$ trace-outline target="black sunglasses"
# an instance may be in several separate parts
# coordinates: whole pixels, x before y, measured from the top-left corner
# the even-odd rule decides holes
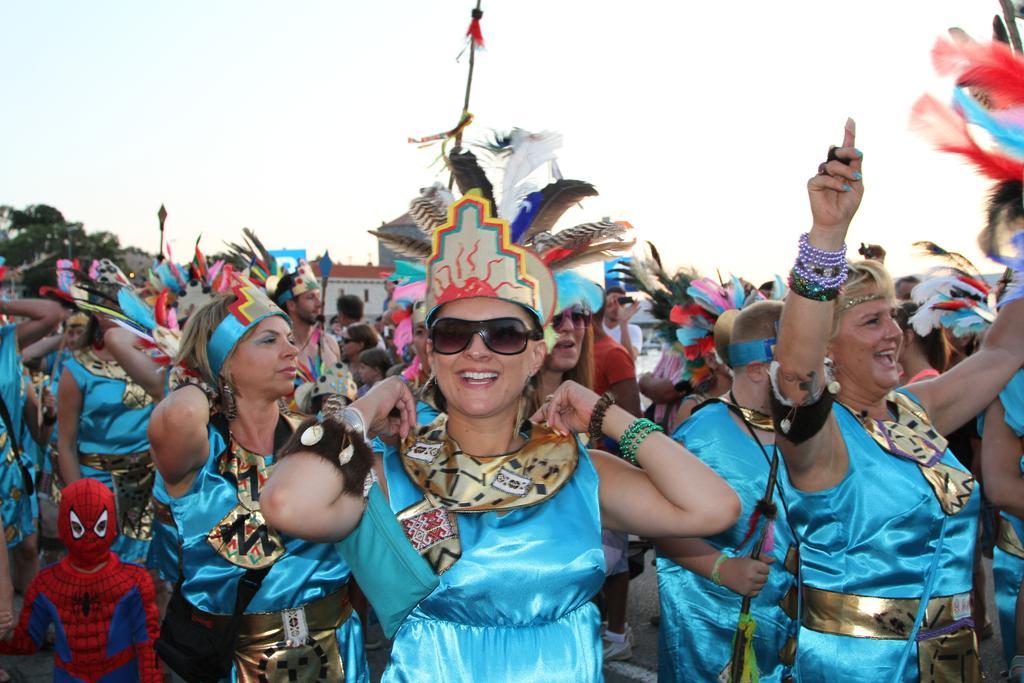
[[[454,318],[440,318],[430,327],[430,338],[435,352],[444,355],[453,355],[461,352],[468,348],[474,335],[479,334],[487,348],[500,355],[516,355],[525,351],[529,341],[543,339],[543,331],[528,329],[522,319],[511,317],[477,321],[471,321]]]
[[[558,331],[564,323],[565,317],[569,315],[573,328],[578,329],[587,327],[591,321],[591,314],[578,307],[571,307],[553,316],[551,320],[551,328]]]

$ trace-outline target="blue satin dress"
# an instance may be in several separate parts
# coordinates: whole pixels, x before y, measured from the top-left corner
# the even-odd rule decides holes
[[[849,410],[838,403],[832,409],[842,433],[850,461],[845,479],[831,489],[809,493],[790,487],[787,493],[790,521],[800,541],[801,579],[806,587],[842,593],[885,598],[919,598],[935,552],[945,513],[917,464],[883,451]],[[906,640],[843,636],[800,627],[795,679],[808,683],[877,683],[891,681],[906,646]],[[949,516],[932,597],[969,593],[972,588],[972,566],[980,504],[980,493],[976,486],[960,513]],[[900,683],[915,683],[921,679],[916,649],[912,649]],[[967,471],[948,449],[939,461],[962,472]]]
[[[208,541],[208,536],[239,504],[237,485],[220,473],[218,461],[228,448],[224,438],[212,425],[208,429],[209,453],[207,462],[196,474],[188,492],[178,497],[167,496],[181,547],[183,575],[182,594],[195,608],[214,614],[231,614],[234,608],[238,582],[245,570],[223,558]],[[307,604],[341,590],[349,580],[350,572],[335,550],[333,545],[309,542],[281,534],[285,551],[273,564],[246,610],[246,614],[274,612]],[[347,683],[369,683],[369,672],[364,650],[363,630],[357,614],[353,612],[336,632]],[[266,455],[265,462],[269,467],[273,462],[273,455]]]
[[[25,473],[34,478],[34,464],[29,456],[15,453],[5,425],[0,420],[0,510],[5,530],[5,538],[8,548],[13,548],[37,530],[38,504],[35,495],[29,495],[25,487]],[[27,433],[23,418],[25,398],[22,370],[16,335],[16,325],[10,324],[0,328],[0,396],[7,408],[19,443],[25,448]]]
[[[658,652],[659,682],[715,681],[730,662],[733,638],[743,598],[725,587],[687,570],[666,557],[658,555],[657,567],[661,620]],[[736,524],[725,532],[703,539],[710,545],[733,556],[750,555],[757,536],[743,543],[757,501],[764,496],[771,464],[746,429],[735,422],[728,408],[723,403],[712,403],[699,409],[676,430],[672,436],[722,477],[733,488],[742,503],[742,512]],[[785,568],[787,555],[795,546],[783,502],[777,492],[774,497],[778,512],[775,522],[773,556],[768,582],[751,603],[751,613],[756,622],[754,646],[762,682],[779,682],[789,673],[789,667],[779,658],[789,640],[796,637],[796,623],[779,606],[787,596],[795,597],[796,576]],[[785,466],[779,463],[778,484],[786,487]],[[765,448],[770,458],[774,446],[766,444]]]
[[[73,377],[81,392],[82,400],[77,437],[78,456],[96,455],[105,456],[143,453],[149,450],[147,427],[155,404],[147,393],[130,379],[121,379],[99,374],[90,367],[95,358],[93,353],[78,351],[65,361],[63,372]],[[149,521],[144,537],[132,537],[121,528],[112,549],[124,562],[147,564],[150,535]],[[99,480],[112,490],[117,500],[119,516],[123,516],[118,489],[110,472],[81,464],[82,476]],[[151,489],[145,493],[148,501]],[[116,365],[108,362],[105,367]]]
[[[538,505],[499,512],[456,513],[462,556],[440,578],[440,585],[417,605],[399,629],[392,646],[391,659],[382,679],[385,683],[457,682],[580,683],[603,680],[598,610],[591,600],[604,583],[597,473],[586,451],[582,447],[576,471],[562,489]],[[384,462],[391,507],[396,513],[424,499],[421,492],[404,471],[396,451],[388,447]]]
[[[1016,603],[1019,590],[1024,577],[1024,558],[1006,551],[997,545],[994,550],[992,567],[994,580],[994,595],[997,608],[1005,658],[1008,667],[1016,652]],[[999,398],[1004,408],[1005,420],[1017,436],[1024,438],[1024,370],[1019,370],[1000,394]],[[1015,531],[1018,539],[1024,541],[1024,521],[1017,517],[1006,512],[1000,512],[1001,524],[1007,524]],[[1024,476],[1024,455],[1021,459],[1022,476]]]

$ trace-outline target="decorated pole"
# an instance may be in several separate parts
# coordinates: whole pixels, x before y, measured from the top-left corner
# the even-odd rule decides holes
[[[484,47],[484,41],[480,25],[483,14],[481,7],[482,0],[477,0],[475,8],[471,11],[471,22],[467,30],[466,35],[468,40],[469,58],[468,72],[462,111],[459,123],[454,130],[455,145],[456,149],[460,148],[464,129],[472,121],[472,116],[469,111],[469,107],[475,63],[475,55],[478,49]],[[454,184],[454,174],[450,174],[448,187],[450,191]]]
[[[733,639],[729,676],[730,683],[750,683],[758,680],[756,656],[753,651],[753,639],[756,623],[750,613],[752,598],[744,595],[736,630]],[[760,560],[775,517],[774,498],[779,462],[779,451],[776,445],[773,449],[765,494],[755,507],[755,516],[759,514],[765,518],[765,524],[752,550],[751,557],[756,560]]]
[[[164,205],[162,203],[157,214],[159,222],[159,227],[160,237],[158,257],[157,258],[158,262],[162,262],[164,258],[164,238],[165,222],[168,214]]]

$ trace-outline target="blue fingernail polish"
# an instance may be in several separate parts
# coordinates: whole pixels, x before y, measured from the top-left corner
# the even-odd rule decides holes
[[[853,175],[853,179],[858,181],[862,179],[862,174],[859,172],[854,172]]]
[[[844,192],[848,192],[852,190],[851,186],[847,184],[842,185],[842,189]]]
[[[862,158],[863,156],[863,152],[858,149],[854,148],[856,149],[854,150],[858,158]]]

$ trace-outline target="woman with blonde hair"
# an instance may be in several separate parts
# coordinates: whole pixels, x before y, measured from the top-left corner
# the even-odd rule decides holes
[[[971,612],[972,566],[979,502],[974,480],[946,447],[945,436],[975,416],[989,404],[1023,362],[1024,302],[1009,303],[989,330],[981,350],[941,376],[900,389],[899,353],[901,332],[893,313],[895,301],[892,279],[878,261],[846,262],[845,236],[863,195],[862,153],[854,147],[855,129],[850,119],[841,148],[833,148],[808,185],[813,223],[802,238],[786,301],[772,372],[777,437],[794,490],[789,499],[789,518],[801,542],[802,620],[796,667],[797,679],[840,681],[980,681],[980,668]]]
[[[288,317],[258,288],[237,279],[229,292],[192,313],[185,327],[177,362],[182,369],[177,388],[154,409],[149,431],[152,453],[170,501],[169,512],[180,537],[181,573],[157,649],[164,661],[183,676],[214,673],[241,681],[337,680],[367,681],[368,672],[362,645],[362,629],[348,599],[349,570],[331,546],[312,543],[283,534],[265,521],[261,509],[262,488],[275,466],[274,454],[292,434],[296,421],[281,413],[280,400],[292,393],[298,351],[292,339]]]

